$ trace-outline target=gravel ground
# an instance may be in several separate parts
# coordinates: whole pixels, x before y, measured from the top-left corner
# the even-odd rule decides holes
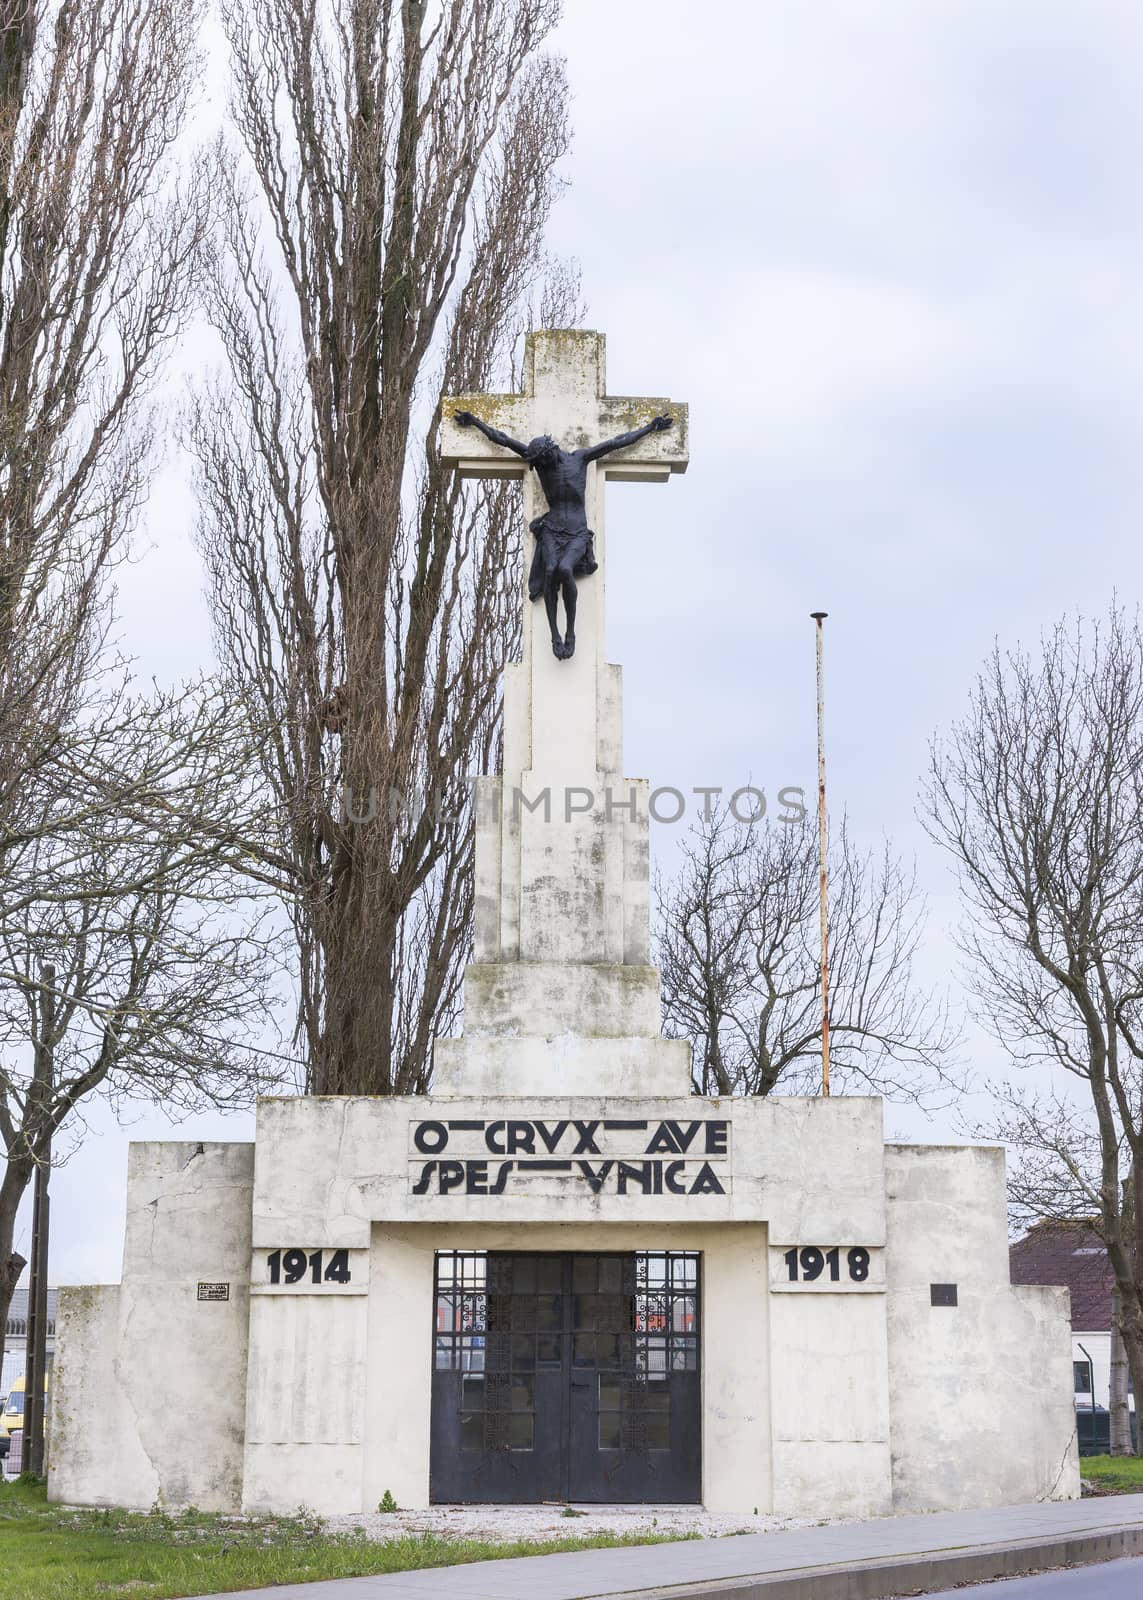
[[[487,1506],[438,1506],[425,1511],[342,1515],[323,1518],[331,1533],[361,1528],[370,1540],[380,1540],[411,1532],[494,1541],[524,1540],[537,1541],[566,1537],[581,1537],[598,1533],[695,1533],[708,1538],[743,1533],[771,1532],[814,1525],[805,1520],[768,1517],[715,1515],[697,1507],[665,1506],[571,1507],[581,1515],[567,1516],[563,1505]]]

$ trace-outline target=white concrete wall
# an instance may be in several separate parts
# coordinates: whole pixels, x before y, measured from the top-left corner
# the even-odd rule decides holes
[[[48,1457],[49,1497],[54,1500],[84,1504],[117,1504],[116,1491],[138,1474],[143,1462],[125,1462],[120,1420],[129,1401],[119,1388],[116,1371],[120,1287],[116,1286],[61,1287],[57,1316],[58,1354],[54,1363],[51,1402],[51,1447]],[[110,1459],[116,1460],[115,1482],[105,1472]]]
[[[488,1096],[517,1096],[521,1082],[529,1084],[533,1093],[546,1096],[596,1094],[601,1081],[609,1078],[614,1096],[681,1095],[689,1093],[691,1052],[688,1041],[633,1037],[589,1038],[571,1031],[549,1038],[524,1037],[496,1038],[467,1035],[461,1038],[438,1040],[434,1052],[434,1082],[440,1094],[471,1096],[469,1085],[477,1081]],[[620,967],[611,970],[622,972],[641,970]]]
[[[767,1222],[773,1245],[882,1246],[886,1237],[881,1100],[852,1097],[794,1099],[592,1098],[441,1099],[317,1097],[261,1100],[258,1107],[253,1245],[270,1249],[289,1244],[369,1248],[374,1222],[600,1223]],[[575,1176],[515,1187],[500,1195],[413,1195],[410,1175],[417,1163],[409,1131],[426,1118],[461,1120],[494,1117],[562,1119],[646,1118],[652,1124],[667,1118],[718,1118],[731,1122],[729,1176],[725,1194],[599,1196]]]
[[[111,1504],[145,1508],[156,1503],[220,1511],[236,1510],[241,1501],[248,1317],[253,1148],[249,1143],[133,1143],[129,1155],[127,1219],[122,1286],[67,1290],[62,1304],[57,1359],[59,1399],[49,1484],[50,1498],[84,1504]],[[199,1281],[229,1283],[229,1300],[200,1303],[196,1293]]]
[[[963,1509],[1079,1496],[1079,1479],[1072,1387],[1069,1297],[1065,1289],[1013,1287],[1009,1285],[1003,1150],[988,1148],[891,1145],[886,1152],[888,1313],[894,1508],[901,1512]],[[957,1283],[957,1307],[931,1306],[930,1285]]]
[[[884,1512],[890,1504],[883,1272],[884,1196],[879,1100],[517,1099],[499,1101],[322,1099],[264,1101],[259,1108],[253,1241],[256,1254],[286,1247],[372,1249],[369,1303],[308,1306],[303,1338],[256,1297],[251,1328],[251,1409],[246,1461],[248,1509],[289,1509],[302,1498],[319,1510],[371,1508],[388,1487],[402,1504],[423,1505],[428,1493],[430,1343],[433,1251],[445,1248],[681,1248],[704,1249],[704,1496],[708,1505],[745,1514],[779,1508],[804,1516]],[[412,1195],[410,1130],[429,1116],[459,1122],[492,1116],[570,1118],[719,1118],[732,1123],[722,1195],[596,1195],[580,1181],[545,1177],[500,1195]],[[347,1338],[335,1321],[366,1330],[366,1416],[345,1429],[336,1448],[306,1421],[290,1422],[310,1371]],[[877,1262],[868,1294],[846,1287],[814,1296],[769,1293],[769,1260],[775,1250],[804,1245],[869,1248]],[[357,1385],[357,1367],[331,1372],[327,1381]],[[452,1133],[449,1148],[458,1154],[480,1135]]]
[[[582,1038],[635,1038],[662,1045],[658,970],[646,965],[507,962],[468,966],[465,975],[465,1031],[462,1038],[437,1041],[437,1052],[444,1045],[454,1047],[471,1041],[474,1036],[486,1036],[500,1043],[520,1037],[549,1038],[573,1032]],[[463,1084],[451,1090],[435,1084],[434,1093],[471,1093]],[[515,1094],[534,1093],[522,1079],[516,1079]],[[689,1093],[689,1082],[676,1092]],[[606,1093],[613,1092],[610,1083],[603,1084]],[[505,1092],[499,1085],[489,1092]]]
[[[366,1418],[364,1403],[368,1382],[366,1337],[368,1302],[365,1297],[303,1294],[253,1296],[251,1310],[244,1505],[249,1510],[289,1511],[303,1504],[320,1513],[372,1508],[361,1504],[362,1454]],[[427,1360],[427,1334],[421,1354]]]
[[[435,1249],[694,1249],[703,1251],[703,1497],[712,1510],[819,1517],[967,1507],[1073,1495],[1078,1491],[1066,1293],[1008,1286],[1003,1154],[991,1149],[883,1146],[880,1102],[854,1099],[715,1102],[696,1099],[441,1100],[309,1099],[262,1103],[257,1145],[150,1144],[132,1147],[123,1285],[63,1296],[51,1494],[74,1502],[289,1511],[302,1502],[324,1512],[371,1509],[387,1489],[410,1507],[427,1503],[433,1258]],[[541,1171],[501,1194],[413,1192],[413,1130],[426,1119],[453,1120],[458,1158],[486,1118],[574,1118],[714,1119],[731,1124],[720,1194],[593,1193],[586,1184]],[[351,1281],[271,1282],[271,1252],[347,1250]],[[841,1277],[789,1278],[790,1250],[839,1251]],[[226,1303],[197,1302],[199,1280],[229,1282]],[[931,1283],[957,1283],[957,1308],[930,1306]],[[852,1248],[869,1254],[859,1282],[844,1267]]]
[[[774,1513],[801,1517],[865,1517],[888,1514],[892,1507],[888,1365],[885,1294],[843,1293],[771,1294],[770,1323],[773,1430]]]

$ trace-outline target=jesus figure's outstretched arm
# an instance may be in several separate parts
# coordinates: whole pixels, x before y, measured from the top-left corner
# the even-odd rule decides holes
[[[669,416],[663,415],[653,419],[649,424],[578,452],[582,459],[591,462],[614,451],[630,445],[655,432],[665,431],[674,425],[674,419]]]
[[[487,437],[490,441],[513,451],[522,457],[527,457],[527,446],[488,424],[469,411],[456,411],[454,420],[461,427],[474,426]]]

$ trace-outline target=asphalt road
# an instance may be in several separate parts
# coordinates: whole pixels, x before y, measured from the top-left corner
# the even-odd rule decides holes
[[[1143,1557],[1115,1561],[946,1591],[929,1596],[927,1600],[1143,1600]]]

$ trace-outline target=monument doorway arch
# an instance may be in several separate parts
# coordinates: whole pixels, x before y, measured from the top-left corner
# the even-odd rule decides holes
[[[435,1253],[430,1493],[433,1502],[535,1503],[560,1500],[623,1503],[698,1503],[701,1498],[701,1257],[697,1251],[561,1252],[446,1250]]]

